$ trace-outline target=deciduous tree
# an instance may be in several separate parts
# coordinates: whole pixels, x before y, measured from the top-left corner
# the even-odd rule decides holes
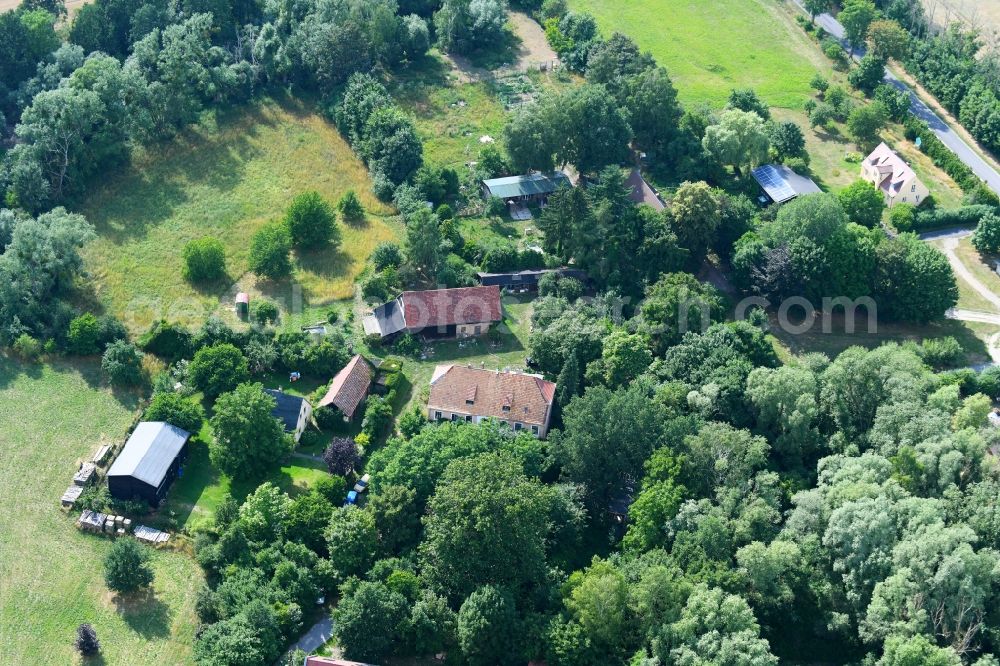
[[[222,394],[216,402],[211,424],[215,437],[210,449],[213,464],[233,478],[261,478],[274,469],[275,464],[291,450],[290,437],[286,436],[283,424],[271,414],[276,404],[273,397],[265,393],[261,384],[240,384],[233,392]]]

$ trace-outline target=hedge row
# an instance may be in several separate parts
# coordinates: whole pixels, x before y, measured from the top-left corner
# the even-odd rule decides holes
[[[917,213],[913,226],[913,231],[923,231],[951,227],[973,227],[977,225],[982,217],[987,213],[996,210],[990,205],[970,205],[952,209],[944,209],[922,210]]]
[[[905,135],[908,140],[913,141],[919,137],[921,141],[921,150],[931,158],[935,165],[942,169],[965,191],[972,191],[982,182],[963,161],[939,140],[926,123],[911,116],[905,122]]]

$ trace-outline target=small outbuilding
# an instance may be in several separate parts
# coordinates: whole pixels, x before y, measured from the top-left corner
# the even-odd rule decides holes
[[[141,422],[135,429],[109,470],[107,475],[110,494],[115,498],[123,500],[142,499],[155,506],[165,497],[170,485],[179,474],[190,433],[165,422]]]
[[[563,187],[572,187],[572,183],[567,175],[561,171],[555,171],[549,174],[537,173],[484,180],[482,184],[484,197],[496,197],[508,202],[523,203],[531,202],[545,203],[548,196]]]
[[[539,282],[544,275],[554,273],[561,277],[572,278],[585,284],[587,280],[587,275],[583,270],[567,268],[550,269],[528,270],[504,273],[492,273],[480,272],[476,274],[481,286],[497,286],[511,292],[530,292],[537,291]]]
[[[273,416],[283,423],[286,433],[292,434],[297,443],[308,424],[312,414],[312,407],[306,399],[286,393],[281,390],[265,389],[266,393],[276,400],[276,406],[272,411]]]
[[[239,292],[235,298],[236,315],[242,320],[248,319],[249,315],[249,295],[244,292]]]
[[[756,168],[752,171],[752,175],[764,191],[767,197],[771,202],[780,204],[805,195],[820,193],[820,189],[810,178],[797,174],[788,167],[782,164],[767,164]]]

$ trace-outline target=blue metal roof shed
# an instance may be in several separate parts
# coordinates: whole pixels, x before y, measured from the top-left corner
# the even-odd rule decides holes
[[[484,180],[483,185],[488,195],[505,199],[518,199],[544,196],[553,193],[561,187],[571,187],[572,183],[566,174],[561,171],[556,171],[550,174],[537,173],[533,174]]]
[[[141,422],[135,429],[109,470],[108,481],[110,494],[119,499],[144,499],[154,504],[163,498],[179,467],[190,433],[166,422]]]

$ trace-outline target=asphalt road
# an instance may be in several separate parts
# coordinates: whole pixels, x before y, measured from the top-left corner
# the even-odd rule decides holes
[[[993,191],[1000,194],[1000,173],[982,158],[941,118],[922,102],[912,90],[887,70],[883,79],[889,84],[909,94],[912,113],[925,122],[939,139],[967,165],[971,168],[974,173],[988,184]],[[830,14],[825,13],[815,17],[815,22],[827,32],[839,40],[855,59],[860,59],[864,54],[864,48],[853,49],[846,43],[846,34],[842,25]],[[793,0],[800,9],[805,12],[800,0]]]

